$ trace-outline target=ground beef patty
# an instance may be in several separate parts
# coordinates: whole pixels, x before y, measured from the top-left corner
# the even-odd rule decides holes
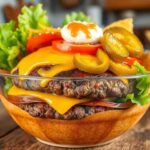
[[[125,84],[122,80],[117,79],[113,80],[100,80],[92,78],[93,79],[84,79],[84,77],[102,77],[113,76],[113,74],[109,73],[105,73],[97,75],[86,73],[76,69],[75,70],[63,72],[57,75],[57,77],[83,77],[83,79],[81,80],[66,79],[58,80],[50,80],[46,87],[41,87],[40,84],[41,81],[37,80],[32,80],[24,79],[26,80],[21,80],[18,78],[13,78],[13,84],[14,84],[19,87],[27,90],[42,91],[40,92],[53,93],[59,95],[63,95],[67,97],[84,98],[97,98],[116,97],[120,97],[125,96],[130,93],[133,92],[134,83],[130,81],[129,80],[129,84]],[[36,69],[32,71],[30,75],[39,76],[37,72],[39,68],[36,68]],[[45,67],[45,69],[49,69],[49,67]],[[17,74],[17,71],[13,73]]]
[[[84,106],[77,106],[73,107],[63,115],[62,115],[57,112],[51,107],[48,104],[44,103],[32,103],[28,104],[18,104],[17,106],[19,107],[30,114],[31,116],[35,117],[46,118],[59,119],[70,120],[75,119],[79,119],[92,115],[96,113],[105,111],[110,110],[112,110],[112,108],[103,107],[97,106],[98,107]]]
[[[64,114],[62,115],[60,114],[54,109],[46,103],[44,102],[40,99],[36,97],[32,96],[18,96],[8,95],[8,101],[15,105],[27,112],[32,116],[35,117],[44,118],[61,119],[67,120],[76,119],[80,119],[96,113],[105,111],[109,110],[113,110],[113,108],[104,107],[100,106],[90,106],[82,105],[80,104],[73,107],[68,111]],[[61,106],[61,102],[60,100],[60,104]]]

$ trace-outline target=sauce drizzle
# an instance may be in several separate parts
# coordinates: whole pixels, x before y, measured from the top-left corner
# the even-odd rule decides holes
[[[93,29],[96,30],[96,25],[91,23],[92,24],[85,24],[78,22],[73,22],[68,25],[68,29],[71,31],[71,35],[74,37],[76,37],[77,36],[79,31],[85,32],[83,33],[85,34],[87,38],[91,38],[91,34],[89,30],[89,29]]]

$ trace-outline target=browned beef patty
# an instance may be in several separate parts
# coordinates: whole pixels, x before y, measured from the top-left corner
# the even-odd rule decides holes
[[[125,103],[121,106],[122,105],[116,105],[116,108],[115,105],[111,103],[108,104],[104,106],[88,106],[86,103],[77,105],[73,107],[64,114],[63,115],[59,113],[49,105],[43,101],[43,100],[33,96],[18,96],[8,95],[8,98],[9,102],[17,106],[23,110],[29,113],[31,116],[41,118],[47,118],[56,119],[69,120],[85,118],[86,117],[97,113],[110,110],[114,110],[127,109],[134,105],[131,104],[133,103]],[[60,101],[60,106],[61,104],[61,99]],[[94,99],[92,102],[94,103]],[[111,104],[111,106],[109,105]],[[95,101],[96,103],[96,100]]]
[[[44,102],[40,99],[36,97],[30,96],[18,96],[8,95],[8,99],[9,101],[30,114],[31,116],[36,117],[43,118],[60,119],[67,120],[76,119],[80,119],[96,113],[105,111],[114,109],[112,108],[97,106],[93,106],[95,107],[82,105],[77,105],[73,107],[68,111],[64,114],[62,115],[60,114],[54,109],[46,103]],[[61,102],[60,100],[60,104],[61,106]]]
[[[76,106],[72,108],[64,114],[62,115],[57,112],[51,107],[48,104],[44,103],[31,103],[27,104],[18,104],[17,106],[19,107],[30,114],[30,115],[34,117],[45,118],[58,119],[69,120],[85,118],[86,117],[92,115],[96,113],[105,111],[110,110],[112,110],[112,108],[103,107],[99,106],[95,107],[87,106]]]
[[[122,97],[127,95],[128,94],[133,92],[134,86],[134,82],[130,81],[129,80],[129,84],[124,83],[122,80],[118,79],[103,80],[101,79],[94,79],[94,77],[104,77],[113,76],[113,74],[109,73],[105,73],[97,75],[83,72],[77,69],[75,69],[75,70],[63,72],[57,75],[57,77],[82,77],[83,79],[82,80],[64,79],[59,80],[55,79],[56,80],[50,80],[46,87],[41,87],[40,84],[41,80],[32,80],[24,79],[26,80],[21,80],[18,78],[13,78],[13,84],[21,88],[28,90],[39,91],[47,93],[53,93],[59,95],[63,95],[67,97],[84,98],[90,98],[99,99],[109,97]],[[30,75],[39,76],[37,72],[39,68],[36,68],[36,69],[32,71]],[[84,79],[84,76],[85,77],[93,77],[90,79]],[[46,67],[43,69],[50,69],[50,67]],[[16,70],[15,74],[19,73]]]

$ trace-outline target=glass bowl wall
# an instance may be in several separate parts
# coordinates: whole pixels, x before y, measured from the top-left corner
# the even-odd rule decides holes
[[[130,82],[136,82],[136,79],[142,78],[150,75],[148,74],[144,75],[128,76],[117,77],[113,76],[107,77],[92,77],[78,78],[62,77],[48,78],[28,76],[24,76],[5,74],[0,74],[2,81],[1,84],[1,92],[0,97],[3,104],[15,122],[24,130],[36,138],[43,143],[52,145],[56,146],[67,147],[85,147],[101,145],[111,141],[125,132],[136,124],[144,114],[148,108],[149,104],[142,106],[137,105],[133,105],[126,109],[114,109],[96,113],[80,119],[73,119],[69,120],[61,119],[56,119],[36,117],[31,116],[30,114],[19,107],[15,104],[11,102],[8,95],[6,91],[9,85],[8,82],[16,80],[16,81],[25,82],[29,85],[24,85],[27,89],[34,90],[35,87],[44,80],[49,80],[49,82],[64,83],[64,82],[68,83],[70,82],[78,86],[88,83],[90,89],[96,86],[102,82],[100,81],[105,81],[105,83],[110,82],[121,80],[123,83],[126,79]],[[32,98],[31,100],[29,96],[26,101],[32,103]],[[50,85],[50,88],[54,91],[55,86]],[[114,99],[115,98],[120,99],[110,95],[109,97]],[[60,103],[61,106],[61,99],[59,99]],[[41,91],[43,93],[47,91]]]

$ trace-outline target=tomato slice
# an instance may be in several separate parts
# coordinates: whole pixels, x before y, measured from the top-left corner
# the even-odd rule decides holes
[[[52,47],[57,50],[62,52],[77,53],[86,54],[95,55],[98,49],[98,48],[102,48],[102,45],[100,44],[74,44],[60,40],[56,41],[53,41],[52,43]]]
[[[55,32],[57,33],[46,33],[32,37],[27,41],[27,49],[28,53],[30,53],[39,49],[40,48],[51,45],[53,40],[58,40],[62,39],[61,34],[60,32]]]
[[[131,66],[133,65],[135,61],[137,61],[141,64],[142,64],[142,60],[141,60],[138,58],[130,57],[126,57],[124,61],[122,62],[125,64]]]

